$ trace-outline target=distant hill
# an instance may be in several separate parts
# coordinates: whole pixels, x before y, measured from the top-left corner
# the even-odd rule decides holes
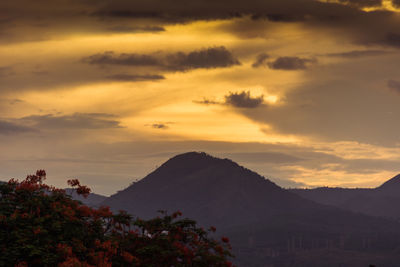
[[[90,193],[87,198],[82,197],[82,196],[77,194],[75,189],[70,188],[66,188],[65,190],[67,194],[72,196],[73,199],[78,200],[85,204],[86,205],[93,207],[96,207],[106,199],[108,197],[93,193]]]
[[[231,237],[240,266],[367,266],[372,263],[379,263],[383,266],[396,266],[390,264],[399,260],[399,253],[394,251],[400,244],[400,224],[394,221],[372,217],[317,203],[281,188],[272,182],[228,159],[219,159],[203,153],[189,152],[172,158],[141,180],[105,200],[101,205],[107,205],[116,210],[123,209],[134,215],[144,218],[150,218],[157,215],[157,210],[166,210],[170,212],[181,210],[185,216],[196,219],[200,224],[206,227],[212,225],[217,226],[218,233],[227,235]],[[333,259],[327,263],[324,255],[331,253]],[[352,257],[359,258],[355,262]]]
[[[380,186],[373,189],[364,189],[360,188],[356,189],[340,188],[334,188],[324,187],[312,189],[291,189],[290,191],[299,195],[300,196],[319,203],[336,206],[341,208],[374,216],[378,216],[392,218],[400,220],[400,175],[397,175]]]

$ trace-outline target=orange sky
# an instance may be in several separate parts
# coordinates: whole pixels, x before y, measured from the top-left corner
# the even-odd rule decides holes
[[[34,3],[24,0],[0,4],[0,143],[1,149],[0,178],[22,177],[40,168],[48,170],[50,183],[63,187],[67,178],[76,177],[93,188],[95,192],[109,195],[139,179],[173,155],[188,151],[204,151],[217,156],[228,157],[286,187],[303,186],[329,186],[370,187],[378,185],[400,171],[400,125],[397,118],[400,114],[400,72],[398,67],[400,42],[398,1],[362,0],[335,1],[291,0],[263,2],[252,0],[248,3],[202,0],[185,5],[179,0],[167,4],[158,0],[146,1],[105,0],[92,5],[85,0],[41,0]]]

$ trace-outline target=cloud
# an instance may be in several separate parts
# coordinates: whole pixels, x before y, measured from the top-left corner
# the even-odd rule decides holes
[[[16,124],[14,123],[2,120],[0,120],[0,134],[3,135],[9,135],[23,133],[29,132],[33,132],[34,130],[34,129]]]
[[[354,58],[359,58],[371,56],[377,56],[386,54],[390,53],[390,52],[383,50],[353,50],[353,51],[337,53],[332,53],[326,54],[326,56],[331,57]]]
[[[202,69],[223,68],[242,64],[223,46],[218,47],[213,47],[194,51],[187,53],[182,52],[172,53],[167,53],[166,55],[158,54],[149,55],[147,54],[134,54],[136,53],[129,54],[125,53],[118,55],[111,51],[93,55],[83,58],[83,62],[96,65],[117,65],[151,67],[156,67],[163,70],[170,71],[186,71],[194,69]]]
[[[400,47],[400,34],[391,32],[387,34],[385,40],[382,42],[385,44],[396,47]]]
[[[258,55],[255,61],[252,65],[253,68],[257,68],[263,66],[265,66],[267,64],[267,60],[269,57],[270,56],[264,53],[262,53]]]
[[[340,3],[348,4],[357,6],[362,7],[377,7],[382,5],[382,0],[339,0]]]
[[[115,116],[111,114],[99,113],[75,113],[71,115],[56,115],[52,114],[40,115],[33,115],[21,118],[19,121],[26,123],[39,130],[56,129],[99,129],[122,128],[119,121],[115,120]]]
[[[114,26],[107,29],[108,31],[118,33],[136,33],[151,32],[155,33],[156,32],[161,32],[165,31],[165,28],[164,27],[156,26],[149,26],[135,27],[120,25],[116,26]]]
[[[108,76],[107,75],[106,79],[117,81],[128,82],[149,81],[156,81],[165,79],[165,77],[161,75],[139,75],[121,74],[116,74]]]
[[[223,68],[242,64],[233,56],[234,55],[223,46],[215,47],[193,51],[187,54],[182,52],[171,54],[167,56],[167,69],[183,71],[193,69],[203,68],[207,69],[216,68]]]
[[[220,101],[211,100],[206,98],[202,98],[204,99],[199,101],[198,100],[194,100],[193,102],[198,104],[209,105],[227,105],[238,108],[256,108],[262,106],[264,103],[264,99],[263,95],[257,97],[253,97],[250,95],[250,91],[244,91],[240,92],[228,92],[230,93],[224,96],[224,101],[218,102]]]
[[[400,7],[400,0],[392,0],[392,4],[396,7]]]
[[[297,22],[304,21],[308,18],[305,15],[301,14],[283,14],[285,13],[265,14],[256,13],[251,16],[252,21],[253,20],[257,20],[266,19],[272,22]]]
[[[128,54],[124,53],[119,55],[115,55],[114,51],[108,51],[98,54],[92,55],[88,57],[83,58],[83,62],[90,64],[97,65],[116,65],[139,66],[155,66],[160,65],[159,60],[155,57],[151,55],[139,54],[131,53],[133,54]]]
[[[275,60],[268,63],[269,68],[279,70],[303,70],[308,68],[310,64],[316,63],[316,59],[305,58],[295,57],[280,57]]]
[[[262,95],[258,97],[251,97],[250,92],[248,91],[243,91],[239,93],[234,93],[230,92],[229,94],[225,96],[225,103],[234,107],[241,108],[256,108],[262,105],[264,100]]]
[[[223,103],[214,100],[206,99],[208,98],[203,98],[203,100],[197,101],[199,100],[194,100],[193,102],[198,104],[211,105],[221,104]]]
[[[149,127],[156,129],[164,130],[169,129],[169,125],[176,123],[174,122],[155,122],[157,123],[147,124],[143,125]]]
[[[396,31],[398,27],[398,21],[394,12],[384,11],[365,12],[361,8],[381,5],[382,0],[350,0],[328,1],[302,0],[272,0],[268,1],[250,0],[245,2],[237,0],[230,1],[226,0],[210,1],[211,0],[186,1],[178,0],[173,2],[158,0],[141,1],[121,0],[103,0],[99,1],[77,0],[68,1],[60,0],[41,0],[40,6],[29,0],[17,0],[12,3],[5,1],[0,2],[0,9],[5,10],[5,15],[0,20],[0,33],[9,38],[1,38],[1,42],[51,38],[55,35],[69,34],[68,29],[72,28],[77,32],[140,32],[144,31],[153,32],[162,31],[163,26],[168,24],[185,23],[193,21],[243,18],[247,16],[255,20],[267,19],[272,22],[284,22],[291,23],[300,21],[311,27],[339,29],[358,41],[366,41],[373,43],[381,39],[382,34],[392,31]],[[29,30],[19,25],[30,25]],[[131,26],[144,24],[146,26]],[[392,2],[397,5],[398,0]],[[248,32],[253,29],[247,28]]]
[[[400,93],[400,81],[393,80],[389,80],[387,83],[387,86],[392,90],[397,93]]]
[[[157,123],[150,125],[153,127],[151,128],[160,129],[166,129],[170,128],[165,124],[161,123]]]

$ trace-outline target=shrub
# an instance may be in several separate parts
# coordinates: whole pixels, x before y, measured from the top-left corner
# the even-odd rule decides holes
[[[135,219],[125,212],[112,213],[108,207],[92,208],[72,199],[64,190],[43,184],[46,176],[45,171],[41,170],[20,182],[14,179],[0,185],[0,266],[133,266],[232,266],[228,259],[232,257],[228,238],[224,237],[219,241],[209,237],[210,232],[215,231],[215,227],[207,231],[196,226],[196,222],[188,219],[179,219],[182,213],[176,212],[170,215],[162,211],[159,217],[148,220]],[[74,187],[77,193],[85,196],[90,193],[90,189],[81,185],[78,180],[69,180],[68,184]]]

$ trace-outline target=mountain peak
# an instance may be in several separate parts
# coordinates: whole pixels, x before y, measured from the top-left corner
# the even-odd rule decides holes
[[[234,162],[230,160],[225,158],[225,159],[218,158],[210,155],[205,152],[199,152],[191,151],[193,152],[188,152],[176,155],[163,164],[164,165],[172,164],[176,162],[183,163],[190,162],[194,161],[200,164],[205,164],[215,162],[213,163],[225,161],[223,162],[228,162],[234,165],[239,165]]]
[[[154,171],[141,180],[107,199],[105,205],[124,209],[133,214],[138,215],[143,218],[149,218],[156,215],[156,211],[161,209],[171,211],[180,210],[189,216],[207,224],[209,218],[216,217],[215,224],[224,225],[239,224],[244,220],[250,220],[254,222],[266,220],[269,215],[283,212],[294,207],[299,210],[310,205],[310,203],[283,189],[267,179],[248,169],[239,165],[231,160],[214,157],[203,152],[188,152],[173,157],[167,161]],[[238,212],[243,215],[243,219],[233,215]],[[224,215],[218,215],[222,210]],[[232,221],[228,218],[237,218]]]
[[[168,160],[152,173],[149,176],[169,177],[173,176],[178,177],[184,175],[184,176],[200,171],[204,171],[211,168],[216,168],[227,171],[235,169],[236,171],[240,168],[241,169],[246,169],[240,166],[236,163],[228,159],[223,159],[212,156],[204,152],[188,152],[186,153],[180,154],[173,157]]]

